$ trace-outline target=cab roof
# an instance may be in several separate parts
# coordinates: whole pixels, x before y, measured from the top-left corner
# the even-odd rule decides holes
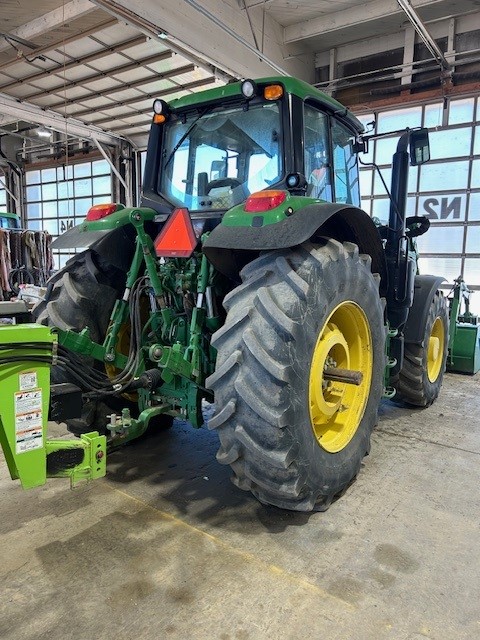
[[[257,85],[276,84],[281,84],[287,93],[296,96],[305,101],[311,101],[316,103],[327,112],[334,114],[341,119],[347,122],[359,134],[363,133],[364,129],[363,125],[347,108],[330,96],[311,85],[301,80],[288,76],[273,76],[253,80]],[[201,104],[207,103],[242,95],[241,91],[242,81],[238,81],[219,87],[187,95],[169,102],[171,110],[181,110]]]

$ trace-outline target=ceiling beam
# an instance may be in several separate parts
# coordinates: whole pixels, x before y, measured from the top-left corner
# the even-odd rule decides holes
[[[73,88],[79,87],[86,88],[85,84],[98,80],[117,76],[119,74],[136,69],[171,58],[173,53],[170,51],[166,51],[123,65],[114,67],[113,69],[100,71],[75,81],[66,82],[66,84],[62,83],[52,88],[40,90],[22,97],[26,100],[67,91]],[[89,97],[89,94],[66,101],[63,100],[53,104],[49,105],[49,108],[55,108],[59,106],[72,104]],[[131,86],[131,83],[126,83],[122,86]],[[97,92],[91,90],[95,95],[101,95]],[[163,77],[163,74],[159,74]]]
[[[31,40],[54,29],[95,10],[97,7],[88,0],[72,0],[63,6],[61,6],[11,31],[7,35],[24,40]],[[3,39],[0,43],[0,51],[6,50],[11,46],[7,40]]]
[[[53,68],[29,75],[12,82],[0,85],[0,90],[7,90],[13,87],[26,84],[33,80],[41,79],[52,75],[61,74],[81,64],[87,64],[114,53],[120,53],[127,49],[143,44],[146,40],[145,36],[141,36],[110,46],[105,46],[105,48],[88,55],[73,59],[70,55],[71,62],[64,64],[58,64]]]
[[[372,0],[368,2],[357,3],[357,6],[331,13],[323,14],[318,17],[286,26],[284,30],[284,40],[286,44],[300,43],[305,40],[317,39],[317,50],[325,50],[342,42],[359,40],[359,31],[363,38],[374,37],[381,33],[389,32],[394,33],[405,23],[404,14],[397,0]],[[457,0],[456,4],[448,0],[415,0],[412,4],[424,20],[436,19],[449,14],[454,10],[459,13],[470,10],[476,5],[475,0]]]
[[[113,129],[111,130],[118,131],[123,131],[128,130],[130,135],[133,130],[140,129],[147,127],[150,127],[151,121],[150,119],[142,123],[137,123],[123,126],[117,126]]]
[[[407,16],[419,36],[427,48],[439,64],[442,70],[446,71],[450,69],[450,66],[443,53],[423,23],[418,14],[411,4],[409,0],[397,0],[398,3]]]
[[[121,92],[127,89],[137,89],[148,83],[158,82],[158,81],[171,78],[177,75],[192,72],[195,68],[193,64],[180,68],[171,70],[162,74],[144,77],[134,82],[124,84],[118,87],[110,88],[102,91],[92,92],[86,96],[78,97],[77,99],[69,100],[66,105],[77,104],[85,100],[90,100],[99,97],[108,97],[113,94]],[[119,101],[115,101],[111,104],[99,109],[108,109],[135,103],[147,99],[153,99],[157,98],[160,92],[156,91],[152,93],[145,92],[133,98]],[[92,112],[92,109],[86,109],[75,113],[76,118]],[[56,106],[62,106],[66,103],[60,103]],[[215,79],[212,76],[212,81]]]
[[[110,105],[98,107],[89,111],[78,112],[83,115],[97,113],[101,113],[120,106],[128,106],[140,102],[149,97],[154,98],[165,98],[170,95],[183,91],[192,91],[201,87],[211,84],[216,81],[214,77],[209,77],[203,79],[190,82],[183,85],[178,85],[166,91],[162,91],[150,96],[149,95],[141,96],[137,98],[127,100]],[[153,114],[153,110],[151,106],[150,108],[133,111],[131,113],[125,114],[125,117],[131,117],[135,115]],[[107,117],[94,121],[95,125],[103,124],[112,122],[112,117]],[[149,124],[151,119],[145,122]],[[117,129],[121,129],[121,127],[117,127]]]
[[[102,30],[117,24],[117,19],[108,19],[82,31],[79,31],[67,38],[63,38],[47,45],[29,51],[28,58],[32,59],[50,51],[55,51],[63,56],[63,51],[58,51],[57,47],[63,47],[84,37],[87,37]],[[10,59],[0,63],[0,71],[9,67],[22,61],[16,53],[15,56]]]
[[[102,143],[109,145],[119,145],[124,138],[116,134],[107,132],[93,125],[87,124],[73,118],[68,117],[66,118],[59,114],[52,111],[46,110],[26,102],[21,102],[7,95],[0,93],[0,113],[10,116],[15,120],[20,120],[47,127],[64,134],[75,136],[82,139],[89,140],[98,140]]]
[[[283,29],[269,14],[265,13],[264,30],[262,34],[262,6],[250,10],[250,20],[238,4],[221,0],[186,0],[174,3],[169,0],[143,0],[140,8],[129,0],[91,0],[120,19],[169,44],[173,48],[177,46],[197,59],[202,60],[232,77],[259,77],[267,75],[293,75],[312,82],[314,75],[313,56],[298,57],[285,49],[283,41]],[[263,51],[255,46],[249,20],[256,29],[257,41],[263,43]]]

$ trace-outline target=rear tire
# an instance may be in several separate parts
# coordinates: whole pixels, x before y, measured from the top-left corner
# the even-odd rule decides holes
[[[404,350],[404,362],[396,380],[393,384],[396,390],[396,394],[393,398],[395,402],[404,402],[413,406],[426,407],[432,404],[438,396],[442,385],[448,351],[449,318],[446,300],[441,292],[437,290],[430,306],[423,331],[423,339],[422,344],[406,343]]]
[[[329,240],[322,246],[303,245],[293,250],[274,251],[261,256],[245,267],[241,274],[243,283],[226,296],[224,304],[228,312],[224,326],[213,336],[213,344],[218,351],[216,371],[207,381],[207,386],[215,391],[216,412],[209,422],[209,428],[218,430],[221,445],[217,457],[220,463],[230,464],[235,474],[233,481],[239,488],[250,491],[263,503],[297,511],[325,510],[334,498],[342,493],[357,476],[363,457],[369,452],[371,432],[377,421],[377,412],[383,389],[385,335],[382,303],[378,291],[379,277],[371,274],[369,256],[359,256],[357,245]],[[312,377],[313,366],[324,331],[332,328],[332,319],[338,308],[355,311],[368,328],[370,370],[365,372],[364,400],[352,433],[345,436],[339,451],[332,452],[322,444],[328,433],[320,436],[314,430],[312,415],[312,378],[322,393],[330,383],[323,382],[323,373]],[[334,416],[350,409],[340,404]],[[343,391],[348,385],[338,383]]]
[[[101,342],[105,335],[115,300],[122,293],[125,286],[125,273],[116,268],[102,262],[100,257],[91,249],[74,256],[67,262],[65,267],[54,274],[47,283],[47,296],[32,311],[35,322],[49,326],[54,326],[64,330],[80,331],[89,326],[91,339],[96,342]]]
[[[125,273],[117,268],[103,262],[99,255],[90,249],[72,257],[63,268],[54,274],[47,283],[47,294],[44,300],[38,303],[32,312],[33,318],[36,323],[79,332],[88,326],[92,340],[99,343],[103,342],[115,301],[123,292],[125,285]],[[81,418],[66,421],[67,427],[73,434],[78,435],[96,429],[102,433],[106,432],[106,415],[121,407],[126,402],[120,403],[118,398],[112,398],[108,403],[89,401],[84,404]],[[59,366],[53,366],[51,372],[52,383],[71,382],[78,385],[76,379],[70,379],[67,373]],[[92,360],[85,356],[84,360],[91,366]]]

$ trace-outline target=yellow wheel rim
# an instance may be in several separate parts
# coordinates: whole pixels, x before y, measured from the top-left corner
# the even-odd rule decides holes
[[[319,335],[314,349],[309,378],[309,405],[312,428],[318,444],[325,450],[335,454],[345,448],[354,436],[362,419],[370,392],[373,364],[373,350],[370,328],[364,311],[354,302],[346,301],[336,307],[330,314]],[[324,380],[324,372],[327,367],[334,367],[362,372],[363,378],[360,386]]]
[[[441,318],[437,317],[433,324],[431,333],[428,341],[427,364],[427,375],[430,382],[435,382],[438,378],[440,374],[442,366],[445,347],[445,331],[443,322]]]

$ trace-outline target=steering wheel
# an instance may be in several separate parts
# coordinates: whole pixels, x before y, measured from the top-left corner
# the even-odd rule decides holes
[[[233,189],[242,185],[238,179],[225,177],[227,178],[221,178],[208,182],[206,188],[206,194],[209,194],[212,189],[220,188],[225,187],[230,187]]]

